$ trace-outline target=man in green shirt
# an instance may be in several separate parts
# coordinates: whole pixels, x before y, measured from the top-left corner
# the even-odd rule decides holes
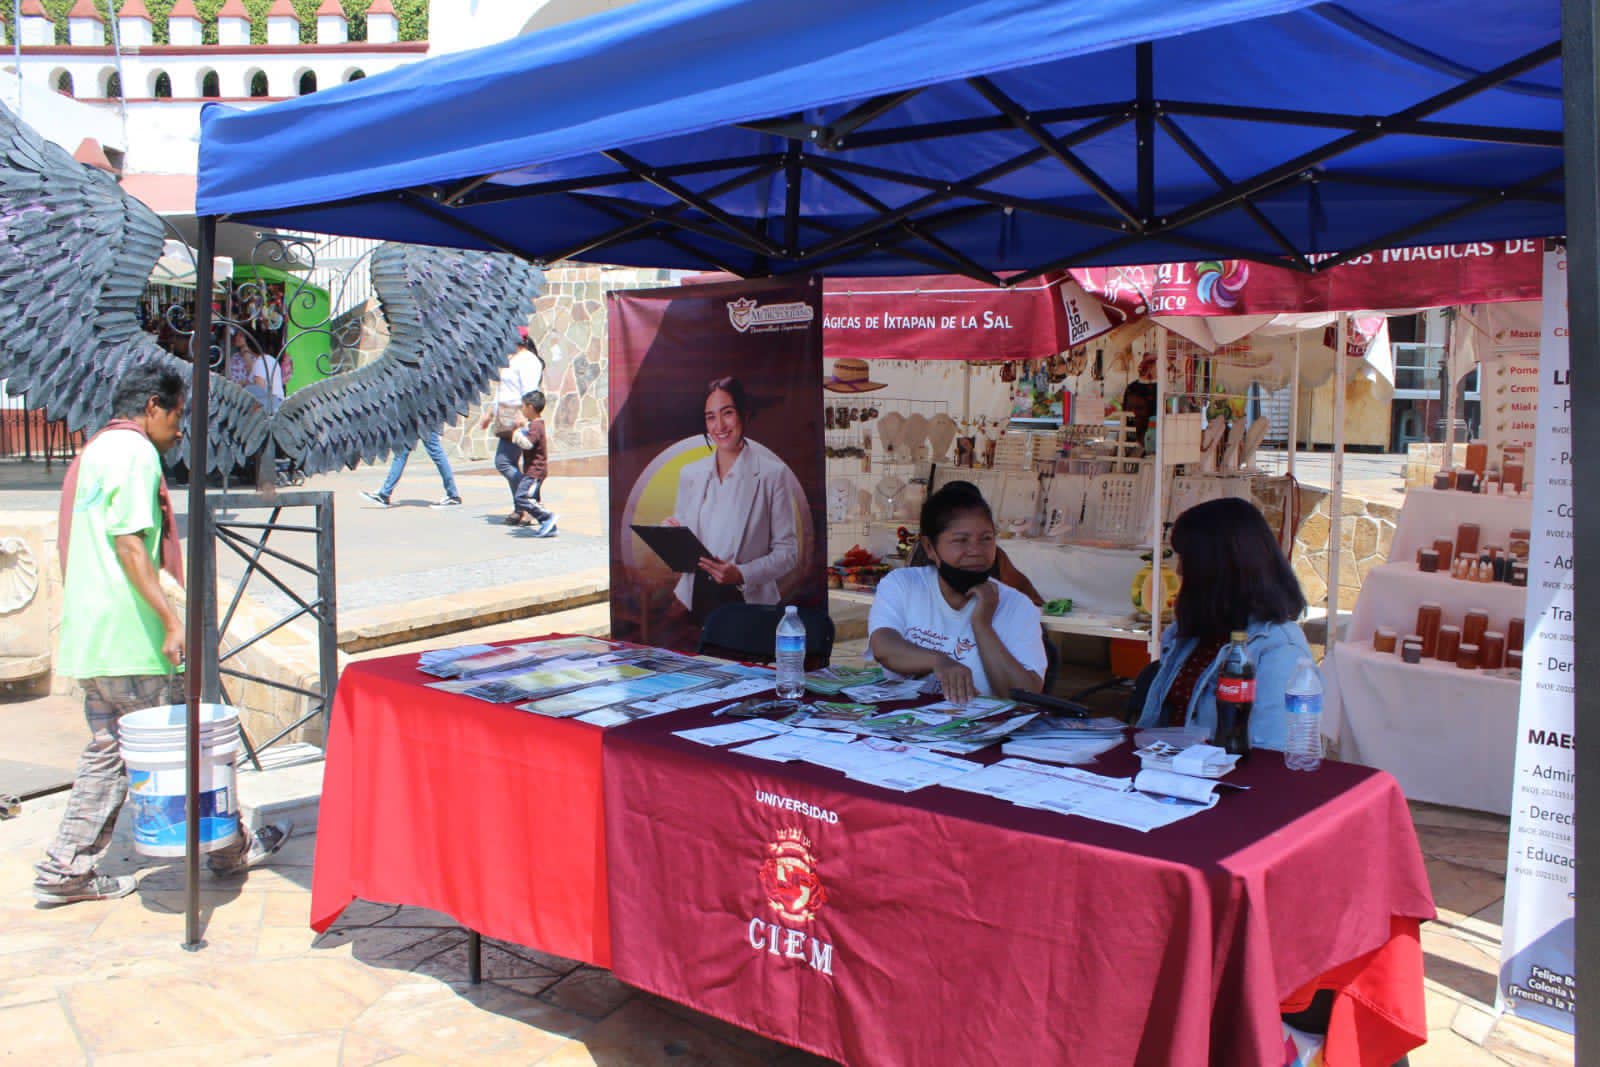
[[[57,670],[81,682],[91,739],[81,758],[62,823],[37,871],[33,895],[44,906],[122,897],[135,890],[134,877],[99,875],[97,865],[109,849],[116,820],[129,789],[120,749],[119,722],[128,712],[178,703],[184,698],[175,672],[184,662],[184,624],[160,587],[159,567],[182,579],[176,537],[163,480],[160,454],[181,440],[185,382],[178,372],[151,362],[130,367],[115,387],[112,421],[88,443],[68,473],[63,492],[70,495],[70,516],[59,525],[64,575],[64,605]],[[208,857],[209,866],[217,874],[237,874],[279,849],[293,827],[283,823],[266,826]]]

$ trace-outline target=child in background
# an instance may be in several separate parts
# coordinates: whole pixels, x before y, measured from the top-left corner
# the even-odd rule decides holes
[[[557,515],[543,507],[540,497],[542,483],[548,472],[547,440],[542,415],[545,405],[545,397],[542,391],[536,389],[523,394],[521,412],[525,423],[514,430],[511,439],[521,451],[521,477],[515,493],[516,523],[521,526],[536,526],[534,536],[549,537],[556,534]]]

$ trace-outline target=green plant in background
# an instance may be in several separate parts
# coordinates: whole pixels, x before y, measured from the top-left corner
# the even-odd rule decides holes
[[[403,41],[427,41],[429,0],[395,0],[394,4],[399,24],[399,38]],[[168,16],[176,0],[146,0],[146,8],[152,21],[154,42],[159,45],[170,44]],[[373,0],[342,0],[342,7],[349,23],[349,40],[360,41],[366,40],[366,13]],[[316,14],[320,0],[292,0],[300,25],[300,43],[316,43]],[[196,7],[201,19],[203,44],[218,44],[216,17],[225,0],[196,0]],[[41,0],[46,13],[55,22],[55,43],[69,44],[67,16],[75,0]],[[266,14],[273,0],[243,0],[251,18],[251,44],[266,44]],[[0,0],[0,24],[4,30],[4,43],[14,47],[16,28],[11,25],[12,9],[8,0]],[[111,44],[110,0],[94,0],[105,23],[105,44]],[[117,0],[116,8],[120,10],[123,0]]]

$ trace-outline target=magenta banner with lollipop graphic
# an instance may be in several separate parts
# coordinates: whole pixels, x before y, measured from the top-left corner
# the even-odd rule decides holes
[[[1382,250],[1365,255],[1343,265],[1313,274],[1242,260],[1214,260],[1156,265],[1073,269],[1070,274],[1086,292],[1126,315],[1202,316],[1364,310],[1376,307],[1416,307],[1538,299],[1541,290],[1542,240],[1516,240]]]

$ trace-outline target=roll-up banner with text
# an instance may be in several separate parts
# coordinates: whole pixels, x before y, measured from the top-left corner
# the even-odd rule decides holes
[[[1546,252],[1539,354],[1539,382],[1528,598],[1508,861],[1498,1007],[1523,1017],[1574,1033],[1575,1001],[1574,668],[1574,618],[1569,359],[1566,252]]]
[[[609,294],[611,593],[612,637],[693,653],[710,612],[727,603],[826,605],[822,326],[820,278],[731,282]]]

